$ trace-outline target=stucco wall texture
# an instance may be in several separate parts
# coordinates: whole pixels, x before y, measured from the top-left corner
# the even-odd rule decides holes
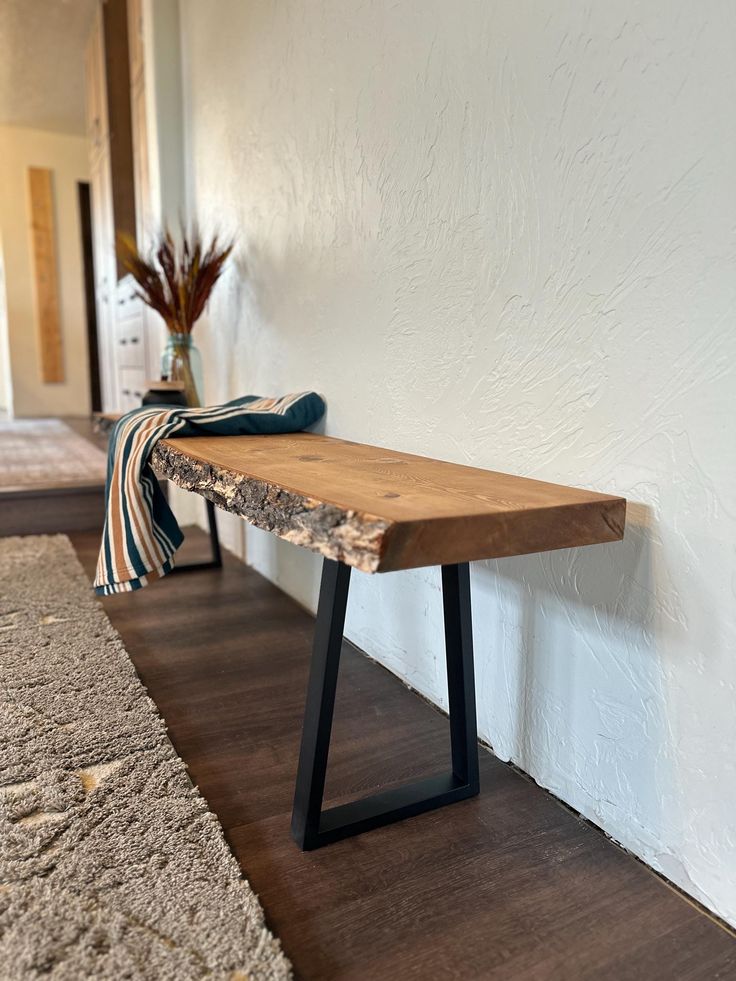
[[[729,0],[513,3],[474,0],[391,3],[353,0],[220,0],[217,6],[182,0],[188,201],[204,225],[238,232],[237,258],[218,290],[198,338],[207,364],[208,399],[315,387],[329,397],[328,433],[464,463],[622,494],[631,501],[624,543],[473,565],[472,574],[480,733],[491,746],[721,916],[736,924],[736,566],[736,442],[733,431],[736,396],[736,130],[736,8]],[[351,639],[429,697],[445,706],[439,573],[425,570],[379,577],[354,576],[347,631]],[[248,560],[300,599],[314,607],[319,566],[313,556],[248,530]]]

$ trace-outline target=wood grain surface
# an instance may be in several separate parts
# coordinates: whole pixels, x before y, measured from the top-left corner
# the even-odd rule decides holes
[[[41,378],[44,383],[59,383],[64,381],[64,372],[59,300],[52,171],[46,168],[28,167],[30,210],[35,274]]]
[[[474,468],[319,435],[300,433],[294,435],[202,437],[165,440],[155,448],[152,461],[159,473],[253,523],[284,538],[370,573],[485,559],[616,541],[623,537],[626,501],[622,498],[501,473]]]

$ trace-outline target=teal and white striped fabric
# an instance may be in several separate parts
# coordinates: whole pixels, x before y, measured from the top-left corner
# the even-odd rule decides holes
[[[303,430],[320,419],[325,411],[324,399],[314,392],[287,395],[278,399],[246,396],[216,407],[192,408],[146,406],[129,412],[116,423],[110,437],[106,491],[106,516],[94,587],[98,595],[133,591],[166,574],[173,568],[173,555],[183,540],[183,535],[158,483],[149,461],[153,447],[158,440],[174,436],[279,434]]]

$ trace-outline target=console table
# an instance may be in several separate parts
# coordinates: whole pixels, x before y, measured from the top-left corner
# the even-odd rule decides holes
[[[292,435],[181,438],[161,441],[153,451],[152,464],[159,474],[258,527],[321,554],[324,559],[292,818],[292,834],[301,848],[309,850],[479,793],[469,562],[616,541],[623,538],[626,502],[623,498],[440,461],[314,434],[302,433]],[[451,771],[325,810],[322,806],[338,671],[351,569],[373,573],[441,565],[450,721]]]

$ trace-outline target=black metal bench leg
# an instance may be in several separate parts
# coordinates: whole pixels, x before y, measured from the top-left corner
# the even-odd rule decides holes
[[[175,565],[172,573],[192,571],[200,571],[208,569],[222,568],[222,557],[216,518],[216,509],[214,504],[210,500],[205,500],[209,531],[212,558],[209,560]]]
[[[447,665],[449,712],[451,735],[452,768],[454,776],[459,780],[475,788],[475,793],[479,792],[478,756],[471,604],[469,564],[442,566],[442,577],[446,660]]]
[[[206,505],[212,555],[212,566],[219,568],[222,566],[222,558],[216,516],[216,510],[215,506],[211,501],[207,500]]]
[[[324,788],[347,600],[351,568],[341,563],[324,559],[310,671],[292,818],[292,835],[304,850],[316,847],[319,843],[320,817]]]
[[[442,567],[443,596],[450,719],[452,772],[427,778],[323,811],[322,805],[351,568],[341,563],[325,559],[323,569],[292,818],[292,835],[303,850],[308,850],[478,794],[479,786],[469,569],[467,564]]]

